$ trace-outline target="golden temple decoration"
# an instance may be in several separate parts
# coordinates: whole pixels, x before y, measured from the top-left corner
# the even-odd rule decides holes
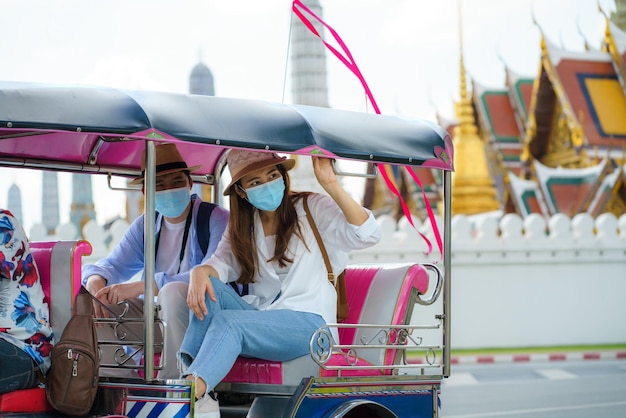
[[[500,206],[497,197],[497,192],[488,168],[485,149],[485,144],[478,134],[478,130],[475,122],[472,104],[467,92],[467,84],[462,50],[460,4],[459,0],[459,29],[461,50],[460,65],[460,101],[455,104],[455,111],[458,123],[453,132],[453,141],[455,152],[455,171],[452,175],[452,214],[476,214],[498,210]]]

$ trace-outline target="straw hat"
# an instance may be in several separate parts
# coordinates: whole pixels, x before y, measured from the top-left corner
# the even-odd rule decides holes
[[[166,143],[155,147],[156,163],[156,176],[182,171],[187,171],[192,172],[202,166],[198,165],[190,167],[189,168],[176,147],[174,143]],[[144,149],[142,156],[142,160],[141,165],[142,175],[129,182],[130,185],[142,185],[144,180],[145,172],[146,155]]]
[[[228,153],[227,162],[232,180],[223,193],[225,197],[230,194],[231,187],[244,176],[250,172],[274,165],[281,165],[287,171],[293,168],[296,160],[278,156],[276,153],[271,153],[256,151],[250,151],[237,149],[233,149]]]

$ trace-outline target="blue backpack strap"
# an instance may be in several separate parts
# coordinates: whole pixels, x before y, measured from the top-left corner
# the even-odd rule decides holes
[[[196,232],[198,243],[204,256],[207,253],[210,236],[210,217],[212,212],[217,205],[207,202],[202,201],[198,210],[197,219]],[[235,282],[230,282],[231,287],[241,296],[248,294],[248,284],[240,285]]]
[[[205,256],[208,249],[209,240],[210,236],[210,217],[212,212],[216,205],[211,203],[202,201],[198,210],[196,222],[197,222],[196,229],[197,240],[203,254]]]

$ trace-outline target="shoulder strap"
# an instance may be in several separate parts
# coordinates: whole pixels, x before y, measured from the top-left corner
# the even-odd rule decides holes
[[[210,217],[215,205],[211,203],[202,201],[198,210],[196,222],[196,232],[198,243],[203,254],[205,256],[208,249],[209,240],[210,236]]]
[[[303,203],[307,219],[311,227],[320,249],[322,253],[327,270],[328,274],[328,278],[331,283],[335,283],[335,279],[331,264],[324,244],[313,218],[309,211],[308,202],[308,195],[305,195],[303,199]]]

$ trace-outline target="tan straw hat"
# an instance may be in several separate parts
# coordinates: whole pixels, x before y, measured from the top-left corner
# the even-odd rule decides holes
[[[192,172],[202,166],[199,165],[188,167],[175,145],[172,143],[165,143],[155,147],[156,161],[156,176],[182,171],[187,171]],[[130,185],[142,185],[144,180],[145,172],[146,154],[143,150],[141,165],[142,175],[129,182]]]
[[[276,153],[272,153],[257,151],[252,151],[236,149],[232,149],[228,154],[227,161],[232,180],[223,193],[226,196],[230,194],[231,187],[239,180],[248,173],[263,168],[274,165],[281,165],[287,171],[293,168],[296,160],[278,156]]]

